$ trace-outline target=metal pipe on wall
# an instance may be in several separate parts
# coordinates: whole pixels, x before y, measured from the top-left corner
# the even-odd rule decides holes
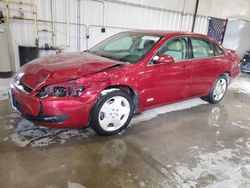
[[[98,27],[101,28],[102,27],[114,29],[129,29],[130,30],[135,29],[137,28],[126,27],[112,26],[108,25],[110,26],[106,25],[99,25],[91,24],[93,25],[88,25],[86,29],[88,34],[90,29],[90,28],[94,27]],[[86,49],[88,49],[89,45],[88,39],[90,38],[87,38],[86,43]]]
[[[10,20],[22,20],[29,21],[33,21],[35,20],[31,18],[27,18],[23,17],[25,18],[14,17],[10,17]],[[48,20],[37,19],[37,22],[50,23],[52,23],[52,21]],[[67,24],[67,22],[59,21],[54,21],[55,24]],[[74,22],[70,22],[70,25],[76,25],[78,24]],[[81,26],[85,26],[87,29],[87,25],[85,24],[80,24]]]
[[[36,0],[32,0],[33,4],[32,10],[33,8],[33,14],[34,18],[33,21],[34,19],[35,31],[35,44],[38,48],[39,44],[39,43],[38,32],[39,32],[38,29],[38,25],[37,18],[38,20],[37,13],[37,9],[36,4],[37,6],[37,1]]]
[[[65,6],[66,10],[66,48],[68,52],[70,49],[70,1],[66,1],[66,8]]]
[[[105,11],[106,13],[105,9],[105,5],[104,1],[98,0],[84,0],[87,1],[93,1],[98,2],[102,4],[102,10],[103,8],[102,15],[102,27],[104,27],[105,23],[104,24],[105,20]],[[88,49],[88,45],[89,33],[89,27],[93,25],[89,25],[87,28],[86,33],[86,49]]]
[[[104,27],[105,15],[105,5],[104,1],[96,0],[91,0],[93,1],[101,3],[102,5],[103,10],[102,15],[102,24]]]
[[[102,10],[103,8],[102,15],[102,25],[104,25],[105,13],[105,5],[104,1],[98,0],[84,0],[86,1],[90,1],[94,2],[92,1],[97,2],[102,4]]]
[[[55,45],[55,35],[54,30],[55,30],[54,15],[54,9],[53,11],[54,7],[53,4],[53,0],[50,0],[50,11],[51,23],[52,21],[51,27],[52,41],[51,40],[53,48]]]
[[[10,14],[9,5],[7,1],[6,2],[7,17],[7,22],[8,24],[10,19],[8,18],[10,18]]]
[[[163,8],[150,6],[146,5],[138,4],[124,1],[116,0],[102,0],[105,2],[115,3],[119,4],[126,5],[130,6],[135,7],[145,8],[153,10],[166,11],[172,13],[180,13],[181,15],[182,11],[172,10]],[[193,15],[190,13],[186,13],[186,15]]]
[[[171,13],[176,13],[181,15],[180,28],[179,28],[180,30],[191,31],[192,21],[191,15],[192,16],[194,15],[190,13],[187,13],[186,8],[187,10],[187,5],[188,1],[186,0],[184,2],[183,6],[182,11],[178,11],[165,9],[156,7],[149,6],[138,4],[127,2],[116,0],[103,0],[104,6],[105,8],[105,3],[113,3],[135,7],[146,8],[144,9],[156,10]],[[104,24],[102,26],[100,25],[89,25],[87,28],[87,36],[86,45],[88,50],[89,44],[89,39],[90,27],[94,26],[97,27],[102,27],[119,28],[124,28],[122,27],[108,26]],[[184,27],[184,22],[185,16],[191,17],[190,18],[190,23],[187,23],[189,24],[185,26],[186,29],[182,28]],[[198,16],[202,18],[207,16],[203,16],[200,15]],[[133,28],[126,28],[129,29],[135,29]],[[91,0],[94,1],[99,1],[97,0]],[[197,13],[196,16],[197,17],[198,17]]]
[[[69,22],[58,21],[54,21],[55,24],[64,24],[67,28],[67,24],[69,29],[71,24],[72,25],[73,25],[77,27],[79,24],[74,22],[70,22],[70,20],[67,21]],[[29,22],[34,22],[34,19],[32,18],[27,18],[23,17],[25,18],[14,17],[10,17],[10,20],[21,20]],[[51,24],[54,23],[50,20],[46,20],[38,19],[36,21],[38,25],[39,21],[41,23],[47,23]],[[87,29],[87,25],[85,24],[80,24],[80,27],[84,27],[85,29],[86,31]],[[67,33],[66,31],[66,34],[65,34],[68,39],[70,39],[70,32]],[[70,47],[70,40],[68,40],[69,45],[68,48]],[[51,32],[53,31],[49,31],[47,32]],[[39,30],[38,31],[39,33]]]
[[[156,10],[169,13],[171,14],[170,17],[171,18],[172,13],[179,13],[178,18],[180,22],[177,29],[181,29],[184,30],[183,26],[184,27],[185,27],[187,31],[191,31],[192,18],[193,14],[189,13],[186,12],[187,0],[183,1],[182,7],[182,11],[169,10],[167,9],[150,6],[139,4],[126,2],[118,0],[117,1],[113,0],[84,0],[87,1],[98,2],[102,4],[103,11],[101,16],[101,12],[98,14],[102,17],[98,25],[100,27],[110,27],[114,28],[112,25],[108,24],[105,25],[105,20],[107,15],[104,14],[107,12],[108,3],[115,4],[119,4],[127,6],[127,8],[131,8],[128,6],[135,7],[139,7],[145,9],[149,9],[148,11],[152,10]],[[63,21],[57,21],[53,20],[53,15],[55,14],[52,9],[53,14],[51,14],[51,21],[45,20],[41,20],[35,19],[37,23],[41,22],[45,22],[52,23],[52,27],[56,26],[55,25],[55,24],[60,23],[66,24],[66,35],[65,33],[67,46],[68,50],[70,47],[71,41],[70,33],[71,29],[70,25],[72,24],[76,25],[76,33],[77,35],[76,40],[78,40],[73,42],[76,42],[77,51],[80,51],[82,46],[81,43],[80,39],[81,39],[82,26],[88,27],[84,24],[81,24],[82,19],[81,10],[82,2],[81,0],[77,0],[76,14],[77,16],[76,23],[70,23],[70,1],[67,0],[65,1],[66,5],[66,14],[67,14],[65,22]],[[88,36],[89,31],[89,27],[86,31],[86,35]],[[186,20],[186,16],[189,21],[187,23],[183,20]],[[83,42],[87,41],[86,42],[87,47],[88,45],[88,39]],[[135,25],[134,27],[132,23],[131,28],[132,29],[134,29]],[[53,9],[52,6],[51,4],[51,8]],[[170,24],[172,23],[170,20]],[[128,28],[130,25],[129,23]],[[53,28],[52,29],[51,31],[53,31]],[[195,16],[198,17],[198,15]],[[203,17],[205,16],[200,16]]]
[[[0,53],[0,78],[7,78],[11,77],[12,73],[11,61],[10,56],[9,43],[8,38],[9,40],[8,24],[2,23],[0,25],[0,50],[1,48]]]
[[[199,0],[196,0],[195,12],[194,13],[193,18],[192,31],[193,33],[194,31],[195,25],[197,14],[199,4]]]
[[[110,28],[119,29],[132,29],[130,30],[135,29],[137,28],[127,27],[122,27],[116,26],[112,26],[108,25],[110,26],[106,25],[103,25],[103,27]],[[94,24],[90,25],[87,27],[88,31],[91,27],[102,27],[101,25],[97,25]]]
[[[80,9],[81,1],[79,0],[77,0],[77,40],[76,38],[77,42],[77,50],[79,53],[80,49],[80,33],[81,29],[80,24],[80,15],[81,17]]]
[[[183,28],[183,25],[184,17],[186,14],[186,10],[187,0],[185,0],[184,3],[181,15],[182,16],[181,19],[180,30],[184,29]]]

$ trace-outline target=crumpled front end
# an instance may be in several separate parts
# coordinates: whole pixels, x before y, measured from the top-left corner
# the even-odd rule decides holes
[[[27,85],[17,78],[13,81],[10,85],[9,97],[12,104],[13,108],[21,114],[25,118],[39,125],[50,127],[61,128],[80,128],[87,127],[89,122],[92,108],[100,94],[98,87],[103,84],[105,85],[105,81],[103,82],[97,82],[97,85],[93,84],[89,84],[94,81],[92,80],[98,79],[98,75],[97,76],[92,76],[88,79],[84,78],[73,80],[57,84],[49,85],[45,86],[38,90],[31,88]],[[106,76],[102,74],[98,74],[106,77],[104,80],[108,81],[107,80]],[[99,76],[99,80],[101,77]]]

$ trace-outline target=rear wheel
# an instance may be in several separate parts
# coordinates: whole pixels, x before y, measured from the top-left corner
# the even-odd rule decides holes
[[[112,135],[117,133],[125,129],[130,122],[132,118],[134,107],[133,101],[131,97],[127,92],[118,89],[108,92],[104,92],[102,93],[107,93],[100,97],[94,108],[92,112],[91,124],[90,125],[97,134],[102,135]]]
[[[210,103],[216,103],[220,102],[223,98],[226,92],[228,84],[227,81],[227,77],[225,75],[221,75],[216,81],[213,86],[208,96],[202,97],[201,98],[206,101]]]

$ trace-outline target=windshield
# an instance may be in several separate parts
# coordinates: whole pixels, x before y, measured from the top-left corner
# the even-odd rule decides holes
[[[89,50],[89,52],[100,56],[120,61],[134,63],[138,61],[143,58],[150,49],[159,41],[160,37],[156,36],[143,34],[139,33],[128,33],[124,32],[126,33],[121,33],[110,38],[98,44]]]

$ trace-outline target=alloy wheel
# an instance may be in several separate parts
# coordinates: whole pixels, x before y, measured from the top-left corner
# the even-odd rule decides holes
[[[213,96],[214,100],[218,101],[222,99],[226,91],[227,85],[227,83],[225,79],[224,78],[220,78],[218,82],[217,82],[213,92]]]

